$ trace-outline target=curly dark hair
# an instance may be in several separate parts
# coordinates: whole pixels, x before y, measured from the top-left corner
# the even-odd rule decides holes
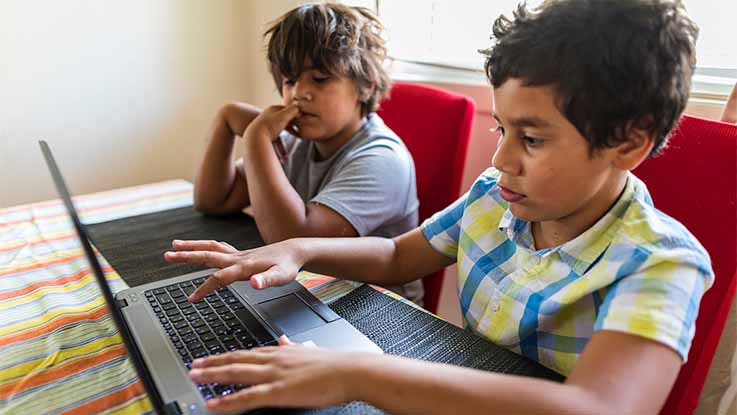
[[[524,3],[520,4],[510,19],[502,15],[493,23],[492,47],[481,52],[487,54],[485,65],[486,75],[493,86],[498,87],[510,78],[520,79],[527,86],[549,86],[553,88],[560,111],[588,141],[591,152],[625,142],[632,128],[644,129],[654,137],[654,145],[649,157],[657,154],[667,143],[668,134],[677,122],[687,103],[695,64],[695,45],[699,29],[688,16],[681,0],[548,0],[539,7],[530,10]]]
[[[335,3],[315,3],[300,6],[288,12],[273,22],[265,32],[264,37],[269,37],[267,53],[271,74],[280,92],[283,78],[296,78],[306,69],[305,65],[310,64],[312,68],[327,74],[345,77],[352,80],[356,84],[363,116],[377,109],[380,100],[388,93],[390,86],[390,79],[383,67],[386,51],[385,41],[382,36],[383,26],[376,16],[368,9],[360,7],[352,7]]]

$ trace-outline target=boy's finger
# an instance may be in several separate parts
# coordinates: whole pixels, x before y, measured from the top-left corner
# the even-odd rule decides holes
[[[240,264],[236,263],[215,272],[189,296],[189,302],[196,302],[220,287],[226,286],[236,281],[249,279],[250,273],[244,270]]]
[[[231,253],[238,250],[224,242],[220,242],[213,240],[172,240],[172,247],[178,251],[215,251],[225,253]]]
[[[204,283],[197,287],[193,293],[188,298],[188,302],[193,303],[198,302],[203,298],[221,287],[226,286],[238,279],[240,267],[238,264],[235,264],[215,272],[206,279]]]
[[[262,289],[270,287],[284,285],[290,282],[294,279],[292,276],[286,275],[284,271],[279,266],[273,266],[266,271],[252,275],[250,279],[252,287],[258,289]]]
[[[194,368],[189,372],[189,376],[192,381],[199,383],[241,384],[256,384],[270,381],[273,376],[270,369],[264,365],[237,363],[223,366],[204,368]]]
[[[220,412],[226,412],[245,411],[257,408],[284,406],[285,400],[280,388],[275,388],[273,384],[260,384],[251,386],[236,393],[227,396],[206,401],[207,407],[210,410]]]
[[[205,265],[209,267],[224,268],[232,265],[235,261],[231,254],[209,251],[169,251],[164,254],[165,260],[172,262],[183,262],[195,264]]]
[[[297,345],[297,344],[291,341],[286,335],[283,335],[278,338],[278,342],[279,346],[293,346]]]
[[[192,368],[200,368],[213,367],[238,363],[243,363],[260,364],[268,362],[271,357],[269,352],[274,352],[279,348],[267,346],[268,347],[261,347],[249,350],[240,350],[202,358],[196,359],[192,362]]]

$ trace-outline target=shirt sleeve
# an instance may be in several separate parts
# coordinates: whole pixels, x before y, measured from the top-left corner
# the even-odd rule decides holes
[[[412,164],[408,154],[397,152],[389,146],[375,146],[353,158],[339,169],[324,186],[310,201],[326,206],[343,216],[355,229],[360,236],[366,236],[382,225],[402,220],[418,206],[412,184],[413,178]]]
[[[695,323],[701,298],[713,281],[713,275],[709,265],[701,266],[692,261],[682,261],[683,255],[671,252],[668,259],[648,259],[633,273],[618,279],[607,291],[604,297],[593,330],[610,330],[637,335],[666,345],[675,350],[685,363],[695,331]],[[634,252],[632,261],[623,263],[618,273],[626,272],[642,253]]]
[[[421,230],[433,249],[453,259],[457,259],[457,255],[461,221],[469,194],[470,192],[465,194],[444,209],[436,213],[424,221],[421,225]]]

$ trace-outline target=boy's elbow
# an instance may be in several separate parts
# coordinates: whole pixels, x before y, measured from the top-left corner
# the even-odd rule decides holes
[[[224,210],[222,206],[219,206],[208,201],[196,198],[193,201],[193,206],[195,210],[203,214],[208,215],[221,215],[229,213]]]

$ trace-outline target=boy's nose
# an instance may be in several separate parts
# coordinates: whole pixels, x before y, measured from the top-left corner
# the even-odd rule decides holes
[[[295,95],[294,93],[294,98],[298,101],[302,100],[307,101],[311,101],[313,97],[312,91],[303,82],[297,81],[294,89]]]
[[[504,173],[515,176],[520,174],[520,165],[513,149],[513,144],[501,137],[499,141],[495,152],[492,158],[492,166],[498,170]]]

